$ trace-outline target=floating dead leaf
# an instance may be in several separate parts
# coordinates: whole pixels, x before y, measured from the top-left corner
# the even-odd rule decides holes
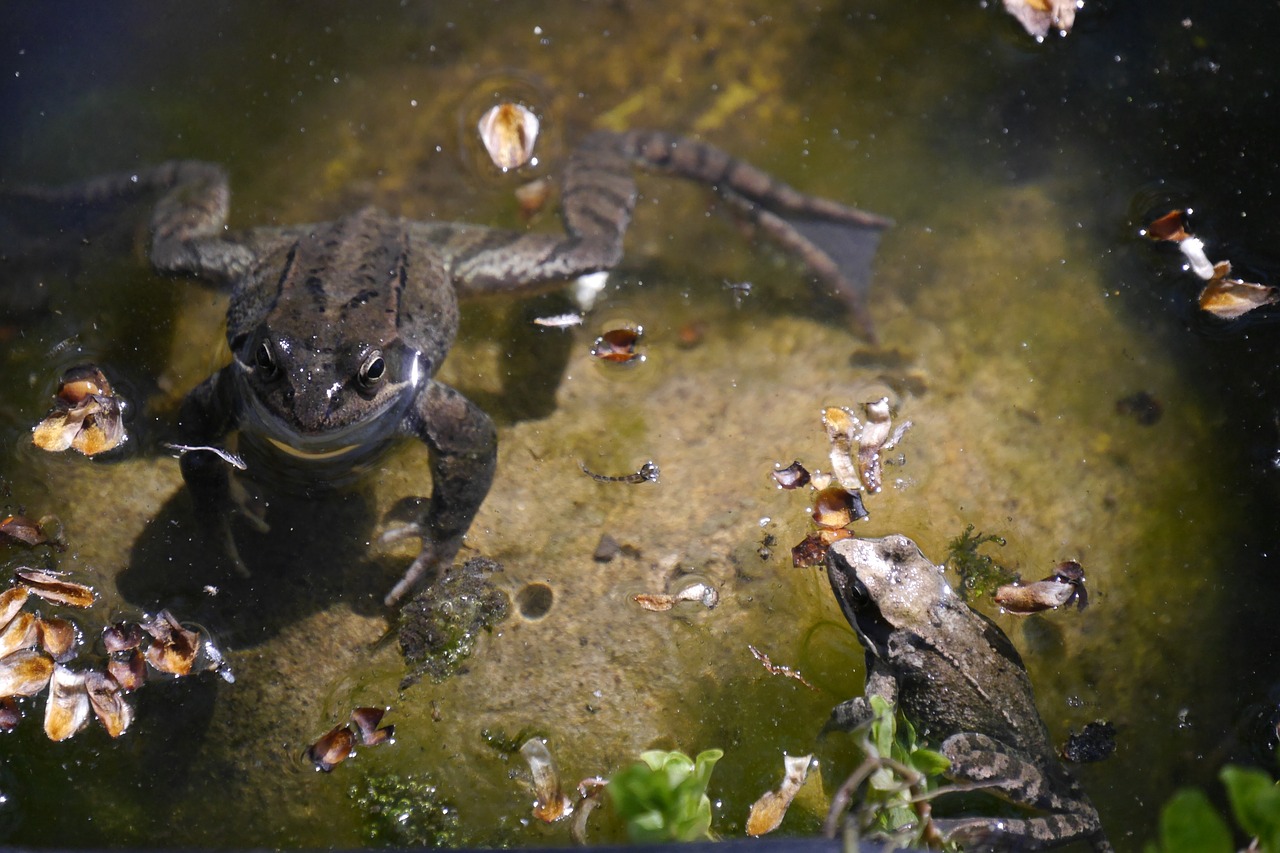
[[[522,217],[528,219],[532,217],[542,209],[550,196],[552,187],[550,179],[546,177],[542,177],[529,182],[517,188],[514,193]]]
[[[528,763],[534,786],[535,800],[533,807],[533,814],[535,818],[548,823],[554,822],[569,815],[572,811],[572,803],[562,790],[557,766],[545,743],[538,737],[528,739],[519,750]]]
[[[62,618],[54,617],[38,619],[36,626],[38,630],[40,646],[57,662],[62,663],[74,655],[79,639],[79,633],[74,623]]]
[[[1055,579],[1050,579],[1028,584],[1011,584],[999,587],[994,594],[994,600],[1006,612],[1017,615],[1026,615],[1060,607],[1072,600],[1076,591],[1073,584]]]
[[[18,584],[0,593],[0,626],[6,625],[23,607],[29,596],[29,589],[24,585]]]
[[[719,594],[716,588],[703,582],[696,582],[673,595],[662,593],[642,593],[633,595],[633,599],[643,608],[650,611],[661,612],[670,610],[678,603],[682,601],[697,601],[709,609],[715,608],[719,601]]]
[[[850,492],[839,486],[832,486],[817,492],[812,513],[815,522],[821,528],[843,528],[856,521],[868,516],[858,492]]]
[[[53,741],[62,741],[71,737],[81,730],[89,719],[90,701],[86,688],[86,678],[84,673],[71,670],[61,665],[56,665],[50,679],[44,726],[46,735]]]
[[[495,106],[484,113],[477,125],[480,137],[492,161],[505,172],[524,165],[531,160],[540,125],[539,118],[524,105],[513,103],[504,103]]]
[[[353,710],[351,718],[359,730],[361,743],[366,746],[374,746],[391,740],[394,735],[394,726],[378,727],[388,708],[358,707]]]
[[[591,354],[597,358],[610,363],[630,363],[644,361],[644,356],[637,352],[638,343],[643,334],[643,326],[636,325],[610,329],[597,338],[592,347]]]
[[[822,542],[817,533],[810,533],[802,541],[792,548],[791,552],[794,566],[798,568],[818,566],[825,564],[826,554],[828,546]]]
[[[161,610],[155,618],[141,623],[141,628],[153,638],[145,653],[146,660],[156,671],[181,676],[189,675],[200,647],[200,638],[198,633],[184,628],[168,610]]]
[[[829,407],[823,410],[822,419],[830,445],[830,460],[832,464],[832,473],[837,483],[848,491],[856,491],[862,487],[854,457],[857,451],[858,435],[861,429],[860,421],[847,409],[842,407]]]
[[[33,648],[39,644],[38,619],[35,615],[25,611],[18,613],[5,624],[0,630],[0,658],[7,656],[18,650]]]
[[[348,726],[336,726],[308,748],[305,756],[311,760],[318,771],[329,772],[338,764],[350,758],[354,753],[355,736]]]
[[[1052,28],[1065,36],[1073,27],[1076,13],[1082,4],[1082,0],[1004,0],[1005,10],[1019,21],[1027,32],[1039,41],[1043,41]]]
[[[767,792],[753,804],[747,821],[746,830],[750,836],[758,836],[769,833],[779,826],[796,794],[803,785],[807,777],[812,760],[812,755],[804,756],[784,756],[784,777],[777,791]]]
[[[1153,240],[1171,242],[1179,242],[1191,236],[1185,227],[1185,217],[1186,211],[1182,209],[1174,209],[1150,223],[1141,233]]]
[[[1274,287],[1228,278],[1224,275],[1213,278],[1200,294],[1199,303],[1201,309],[1223,319],[1236,319],[1260,307],[1277,303],[1280,299],[1280,292]]]
[[[15,699],[10,697],[0,698],[0,733],[7,733],[13,731],[21,721],[22,714],[20,707]]]
[[[797,460],[785,468],[776,468],[771,474],[779,489],[792,490],[806,486],[811,480],[808,470]]]
[[[133,649],[126,652],[120,652],[110,658],[107,664],[107,672],[120,686],[123,691],[130,692],[137,690],[146,682],[146,665],[140,649]]]
[[[48,540],[37,521],[21,516],[9,516],[0,522],[0,541],[8,541],[29,546],[34,546],[46,543]]]
[[[111,675],[92,671],[85,674],[84,682],[90,705],[94,713],[112,738],[117,738],[127,730],[133,720],[134,714],[132,706],[126,699],[122,688]]]
[[[82,365],[71,369],[64,375],[53,407],[44,420],[33,429],[33,444],[52,453],[74,448],[88,457],[119,447],[127,438],[123,421],[123,401],[116,396],[101,369],[91,365]]]
[[[19,568],[15,573],[20,582],[28,587],[30,591],[43,599],[52,603],[82,608],[90,608],[96,597],[91,587],[64,579],[66,574],[29,568]]]
[[[108,627],[103,630],[103,639],[105,647],[108,653],[121,652],[140,648],[143,638],[143,632],[140,626],[135,623],[119,622]]]
[[[21,649],[0,659],[0,697],[32,696],[43,690],[48,683],[54,671],[55,664],[49,657],[34,649]]]

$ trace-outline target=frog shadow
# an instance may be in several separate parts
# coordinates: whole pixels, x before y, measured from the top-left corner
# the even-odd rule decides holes
[[[383,598],[405,567],[372,557],[369,547],[376,518],[367,488],[356,486],[343,491],[308,495],[270,494],[266,533],[255,531],[241,519],[232,519],[233,535],[248,575],[240,574],[223,550],[210,544],[197,523],[187,488],[176,492],[149,523],[132,548],[129,564],[117,578],[117,589],[128,604],[150,614],[167,607],[181,622],[200,624],[217,641],[230,648],[248,648],[266,642],[299,621],[341,602],[360,615],[384,615]]]

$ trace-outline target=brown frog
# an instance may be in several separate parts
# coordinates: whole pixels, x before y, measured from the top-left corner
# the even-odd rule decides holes
[[[159,196],[150,220],[150,261],[158,271],[210,279],[231,289],[226,330],[233,361],[189,394],[178,415],[181,441],[192,449],[182,457],[181,469],[207,527],[241,570],[229,519],[232,502],[227,464],[210,447],[238,430],[242,441],[314,467],[356,469],[392,440],[412,436],[425,444],[431,456],[433,487],[425,512],[403,532],[421,539],[422,551],[385,599],[393,606],[437,567],[450,564],[491,485],[496,461],[495,429],[489,418],[458,392],[433,378],[455,338],[459,298],[485,294],[534,292],[617,265],[637,194],[631,170],[634,164],[711,186],[734,212],[804,262],[823,290],[841,299],[868,337],[871,329],[863,298],[871,256],[886,219],[803,194],[707,144],[656,132],[594,133],[587,137],[570,157],[563,175],[561,203],[565,234],[502,231],[474,225],[413,221],[368,208],[331,222],[230,232],[226,228],[230,194],[225,171],[209,163],[180,161],[65,188],[26,192],[52,202],[92,201],[148,193]]]
[[[872,716],[866,697],[877,695],[896,705],[927,739],[937,744],[952,764],[946,774],[957,782],[972,783],[1027,809],[1032,816],[1011,818],[965,817],[935,820],[946,836],[972,849],[1041,849],[1084,839],[1103,852],[1112,849],[1101,829],[1098,813],[1081,787],[1059,762],[1035,705],[1032,688],[1021,658],[1007,636],[991,620],[971,609],[947,584],[941,568],[931,563],[912,540],[897,534],[878,539],[847,539],[834,544],[827,553],[828,578],[843,611],[866,650],[867,672],[865,695],[838,705],[832,716],[832,728],[851,729]]]

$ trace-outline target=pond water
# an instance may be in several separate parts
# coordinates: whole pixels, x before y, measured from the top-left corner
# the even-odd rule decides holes
[[[1266,45],[1280,29],[1278,10],[1245,3],[1086,4],[1074,33],[1038,44],[994,3],[851,0],[842,3],[410,3],[346,8],[305,4],[40,4],[9,10],[1,45],[0,182],[56,184],[181,157],[221,162],[233,177],[232,227],[323,221],[370,203],[413,218],[522,227],[511,191],[534,175],[553,174],[589,128],[651,127],[700,136],[807,191],[890,216],[870,293],[877,345],[812,297],[795,265],[739,230],[698,187],[646,176],[624,261],[579,329],[535,329],[528,318],[567,310],[563,295],[470,304],[441,377],[491,413],[500,428],[499,473],[463,552],[497,559],[512,615],[481,638],[460,674],[409,686],[380,601],[413,554],[369,545],[431,480],[421,447],[397,447],[357,486],[304,499],[269,492],[269,533],[238,532],[253,576],[239,580],[199,544],[177,462],[160,444],[184,394],[226,361],[223,294],[149,272],[135,238],[146,211],[121,210],[117,229],[62,239],[52,222],[36,259],[0,265],[0,466],[7,512],[60,518],[66,551],[0,550],[7,565],[54,564],[97,588],[95,607],[73,616],[92,642],[105,623],[165,607],[218,638],[236,675],[151,684],[139,692],[135,727],[115,742],[94,726],[64,744],[46,741],[35,701],[15,733],[0,736],[0,842],[26,845],[349,846],[430,841],[424,802],[406,823],[378,814],[363,792],[433,788],[456,812],[451,844],[520,846],[568,842],[568,825],[532,821],[525,765],[490,743],[529,731],[544,736],[567,781],[614,772],[649,747],[725,750],[712,785],[717,833],[741,835],[750,803],[779,780],[783,755],[819,751],[827,793],[850,767],[845,741],[817,739],[832,705],[862,691],[863,657],[819,570],[793,568],[788,550],[808,533],[811,493],[774,488],[775,464],[827,465],[821,410],[887,396],[912,424],[858,534],[906,533],[936,562],[967,525],[1007,540],[990,554],[1034,580],[1067,558],[1086,566],[1091,607],[1018,619],[983,604],[1021,650],[1055,741],[1099,718],[1117,725],[1119,748],[1110,760],[1075,768],[1119,848],[1150,840],[1159,806],[1180,784],[1210,785],[1225,760],[1266,760],[1275,690],[1276,406],[1273,328],[1255,318],[1228,324],[1201,315],[1179,255],[1138,237],[1154,213],[1190,205],[1214,259],[1230,257],[1243,277],[1268,283],[1277,162],[1270,106],[1280,75]],[[32,449],[29,437],[67,366],[101,363],[131,402],[131,440],[118,457],[94,461]],[[537,168],[514,176],[485,168],[470,129],[498,91],[533,102],[544,117]],[[322,775],[302,756],[306,746],[360,705],[390,706],[397,737]],[[645,362],[620,370],[590,357],[594,337],[621,322],[643,325]],[[672,590],[696,577],[718,588],[720,605],[645,612],[631,596]],[[781,832],[815,833],[826,799],[817,785],[799,799]],[[579,468],[623,474],[650,458],[662,466],[658,484],[599,483]],[[1160,402],[1154,424],[1116,409],[1140,391]],[[813,687],[765,671],[748,646],[802,672]],[[4,251],[45,225],[19,213]],[[609,563],[592,557],[603,534],[626,546]],[[602,821],[592,840],[616,840]],[[531,227],[559,227],[546,212]]]

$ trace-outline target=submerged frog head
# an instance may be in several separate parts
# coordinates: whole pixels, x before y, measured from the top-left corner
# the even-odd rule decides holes
[[[407,408],[427,376],[419,353],[393,342],[386,346],[356,341],[331,346],[319,335],[303,340],[263,327],[243,341],[236,352],[236,393],[245,406],[244,427],[266,438],[271,444],[295,456],[324,458],[381,442],[396,432]]]
[[[911,540],[902,535],[893,535],[878,539],[845,539],[834,544],[827,552],[828,577],[844,614],[868,650],[880,657],[885,655],[889,636],[896,631],[923,633],[928,624],[937,621],[937,609],[955,596],[939,568],[932,564]]]

